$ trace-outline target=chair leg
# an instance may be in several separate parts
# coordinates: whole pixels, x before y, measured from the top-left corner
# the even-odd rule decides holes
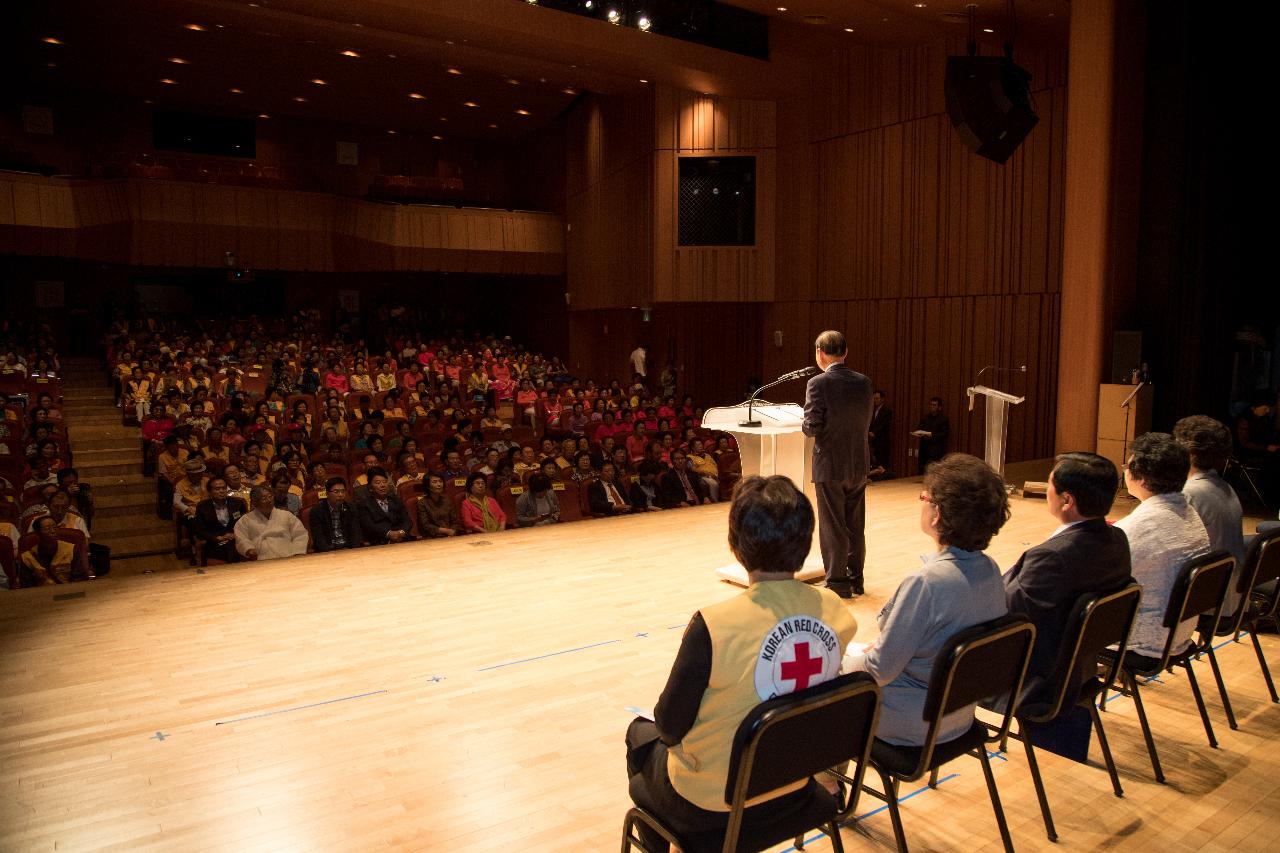
[[[827,833],[832,845],[833,850],[837,853],[844,853],[843,843],[840,831],[840,824],[836,821],[832,821],[827,828]]]
[[[1210,747],[1217,749],[1218,745],[1197,680],[1195,676],[1191,660],[1187,660],[1183,665],[1187,672],[1189,681],[1206,734]]]
[[[1090,709],[1092,718],[1106,766],[1110,776],[1114,792],[1116,797],[1123,797],[1123,792],[1106,736],[1098,708],[1090,703]]]
[[[1135,675],[1127,673],[1125,677],[1130,693],[1133,699],[1152,765],[1156,781],[1164,784],[1165,778],[1160,765],[1155,744],[1145,712]]]
[[[908,849],[898,804],[898,782],[891,777],[886,771],[876,768],[881,779],[895,837],[898,853],[907,853]]]
[[[1269,667],[1257,636],[1256,625],[1254,629],[1250,631],[1250,635],[1260,666],[1263,675],[1273,703],[1280,702],[1280,696],[1278,696],[1272,677],[1269,671]]]
[[[981,763],[996,819],[1006,853],[1013,853],[1014,849],[1003,810],[985,746],[979,746],[975,751]]]
[[[1025,747],[1029,767],[1042,814],[1048,839],[1055,842],[1059,839],[1053,821],[1050,808],[1033,746],[1030,739],[1030,735],[1024,729],[1023,738],[1023,743]]]
[[[1215,652],[1210,641],[1207,647],[1207,653],[1213,675],[1215,679],[1226,716],[1228,720],[1229,726],[1232,730],[1237,730],[1238,726],[1229,697],[1222,676]]]
[[[930,774],[928,784],[930,788],[936,789],[939,776],[939,768],[935,767]]]

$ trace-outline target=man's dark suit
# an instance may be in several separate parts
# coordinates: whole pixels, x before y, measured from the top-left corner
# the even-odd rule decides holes
[[[1084,594],[1116,591],[1131,579],[1129,543],[1124,532],[1099,517],[1078,523],[1024,553],[1003,578],[1007,602],[1011,613],[1024,615],[1036,626],[1036,637],[1027,677],[1047,678],[1053,675],[1066,627],[1075,602]],[[1076,683],[1081,686],[1094,674],[1095,661],[1082,661],[1076,674]]]
[[[848,368],[841,362],[835,362],[807,382],[802,431],[815,439],[812,477],[817,493],[820,548],[822,552],[827,586],[845,596],[862,588],[865,553],[865,491],[868,469],[868,436],[872,404],[872,386],[869,378]]]
[[[196,538],[204,542],[203,551],[205,558],[214,558],[227,562],[238,562],[240,558],[235,548],[234,538],[222,543],[212,542],[217,536],[233,533],[235,523],[249,511],[246,502],[240,498],[228,497],[226,503],[228,510],[228,523],[224,525],[218,520],[216,508],[212,499],[204,499],[196,506],[196,514],[192,522],[193,532]]]
[[[886,404],[882,404],[879,408],[873,410],[869,428],[870,436],[870,447],[873,464],[889,469],[890,465],[892,413],[892,409]]]
[[[675,470],[668,470],[662,474],[658,482],[658,503],[665,509],[678,507],[682,503],[689,501],[684,485]],[[692,489],[694,494],[692,505],[700,505],[708,495],[706,488],[699,477],[691,471],[686,470],[685,474],[689,485]]]
[[[603,481],[599,479],[594,479],[588,485],[587,490],[589,507],[592,514],[609,516],[614,515],[617,511],[608,499]],[[626,505],[630,506],[625,489],[615,481],[614,485],[618,495]]]
[[[340,522],[346,542],[339,546],[334,544],[333,510],[327,499],[312,508],[309,514],[309,526],[313,547],[316,552],[325,552],[359,547],[364,542],[355,506],[345,502],[340,505]]]
[[[389,494],[385,499],[387,503],[387,510],[383,511],[371,490],[356,503],[358,517],[364,540],[370,544],[379,545],[388,543],[388,533],[395,530],[404,530],[407,540],[412,538],[412,521],[403,502],[394,494]]]

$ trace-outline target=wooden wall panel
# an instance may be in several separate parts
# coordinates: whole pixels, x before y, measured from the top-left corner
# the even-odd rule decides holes
[[[565,253],[563,220],[559,215],[495,210],[382,205],[318,194],[164,181],[73,181],[7,174],[0,178],[0,251],[117,262],[141,266],[223,267],[226,251],[234,252],[241,268],[313,271],[404,270],[563,275]]]

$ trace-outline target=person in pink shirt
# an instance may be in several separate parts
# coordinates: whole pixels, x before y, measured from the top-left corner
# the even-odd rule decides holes
[[[347,376],[340,363],[335,361],[331,363],[330,368],[323,377],[324,387],[336,390],[340,393],[345,394],[350,390],[349,382]]]

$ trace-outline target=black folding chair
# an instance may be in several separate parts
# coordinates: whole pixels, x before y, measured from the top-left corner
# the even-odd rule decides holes
[[[1172,591],[1162,623],[1169,631],[1161,657],[1157,658],[1121,651],[1124,692],[1133,698],[1156,780],[1162,784],[1165,780],[1140,694],[1137,677],[1151,678],[1166,670],[1171,672],[1174,666],[1184,667],[1211,748],[1218,747],[1192,664],[1203,645],[1203,640],[1191,641],[1186,649],[1174,653],[1173,646],[1177,626],[1182,622],[1205,615],[1212,615],[1211,624],[1217,624],[1221,617],[1221,608],[1234,566],[1234,559],[1226,551],[1216,551],[1189,561],[1181,571]],[[1099,656],[1104,663],[1112,663],[1118,653],[1108,649]],[[1101,699],[1105,703],[1106,690]]]
[[[1280,529],[1257,536],[1246,554],[1237,579],[1237,591],[1242,595],[1234,612],[1223,615],[1216,624],[1206,616],[1201,617],[1198,627],[1198,633],[1201,644],[1200,652],[1208,656],[1225,712],[1231,729],[1239,729],[1216,657],[1213,642],[1215,638],[1230,636],[1237,639],[1244,623],[1251,613],[1256,588],[1260,585],[1265,588],[1256,594],[1265,602],[1269,588],[1272,609],[1274,610],[1275,577],[1280,575],[1280,540]],[[1275,695],[1255,631],[1250,630],[1255,649],[1263,663],[1263,670],[1275,701]],[[1260,571],[1265,568],[1270,577],[1259,579]]]
[[[1124,649],[1135,621],[1141,596],[1141,587],[1134,583],[1112,593],[1092,593],[1081,596],[1073,607],[1053,674],[1049,679],[1031,678],[1023,689],[1023,696],[1032,700],[1020,702],[1015,713],[1020,732],[1010,735],[1024,743],[1048,838],[1056,842],[1057,836],[1034,748],[1027,730],[1027,724],[1046,724],[1058,719],[1065,711],[1075,707],[1088,708],[1116,797],[1122,797],[1123,793],[1096,703],[1098,695],[1112,688],[1119,674],[1123,653],[1114,657],[1104,679],[1094,677],[1078,687],[1076,673],[1081,661],[1096,661],[1100,653],[1112,644]]]
[[[1241,603],[1245,610],[1239,627],[1249,632],[1272,702],[1280,702],[1269,668],[1257,636],[1258,624],[1264,622],[1276,622],[1280,597],[1277,593],[1277,587],[1280,580],[1280,527],[1259,534],[1255,537],[1245,558],[1246,568],[1253,563],[1253,579],[1246,601]]]
[[[682,837],[662,822],[661,817],[637,806],[629,810],[625,818],[621,849],[623,853],[635,848],[651,853],[637,833],[641,823],[683,851],[758,851],[792,838],[801,839],[805,832],[822,826],[836,851],[843,851],[837,820],[843,804],[810,778],[829,767],[846,762],[856,762],[855,778],[860,785],[878,716],[880,693],[878,686],[863,672],[838,677],[811,688],[771,699],[758,705],[739,725],[733,742],[724,800],[731,807],[725,831]],[[745,804],[751,799],[808,778],[808,800],[785,820],[756,821]],[[850,799],[857,799],[855,786]]]
[[[929,772],[931,788],[937,784],[938,768],[965,753],[975,755],[981,763],[1004,847],[1008,851],[1014,850],[987,753],[987,741],[1003,741],[1008,734],[1015,703],[1005,698],[1002,722],[991,737],[985,724],[975,719],[969,729],[958,737],[939,743],[937,739],[941,722],[949,714],[993,697],[1019,697],[1034,642],[1035,628],[1023,618],[1008,616],[961,631],[954,635],[940,651],[934,663],[922,714],[928,728],[924,743],[918,747],[895,745],[876,739],[872,745],[870,765],[880,776],[883,792],[863,785],[863,791],[887,803],[898,849],[904,853],[908,850],[897,801],[900,782],[913,782]],[[854,785],[854,780],[842,776],[842,780]]]

